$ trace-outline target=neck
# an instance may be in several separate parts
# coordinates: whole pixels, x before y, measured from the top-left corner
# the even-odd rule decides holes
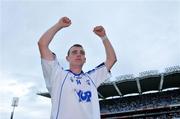
[[[74,73],[77,74],[81,73],[82,69],[82,67],[78,66],[70,66],[70,70]]]

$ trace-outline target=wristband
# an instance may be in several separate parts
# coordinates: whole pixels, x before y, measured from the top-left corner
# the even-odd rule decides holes
[[[101,36],[102,41],[107,40],[108,40],[108,39],[106,35],[102,37]]]

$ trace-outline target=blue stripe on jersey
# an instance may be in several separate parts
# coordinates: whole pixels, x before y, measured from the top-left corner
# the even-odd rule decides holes
[[[60,103],[62,91],[65,81],[69,73],[70,72],[68,72],[65,77],[62,84],[60,92],[59,100],[57,113],[56,118],[56,119],[60,119],[57,117],[59,116],[59,112],[60,104],[62,103]]]
[[[87,72],[89,74],[95,71],[95,69],[93,69]]]
[[[102,63],[95,68],[99,68],[105,65],[104,61],[103,63]]]

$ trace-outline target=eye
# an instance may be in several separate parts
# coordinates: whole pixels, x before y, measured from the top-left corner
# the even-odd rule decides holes
[[[85,55],[85,53],[82,49],[80,52],[81,55]]]
[[[70,53],[72,54],[77,54],[77,50],[75,50]]]

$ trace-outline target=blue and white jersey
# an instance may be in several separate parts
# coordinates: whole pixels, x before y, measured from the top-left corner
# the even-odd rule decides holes
[[[82,72],[79,74],[75,74],[69,70],[63,70],[63,69],[58,62],[56,58],[55,59],[51,61],[43,59],[42,60],[41,59],[43,72],[46,84],[46,86],[51,96],[52,105],[51,114],[51,119],[100,119],[100,112],[97,88],[101,83],[110,78],[110,74],[107,69],[104,63],[98,66],[94,69],[86,73]]]

